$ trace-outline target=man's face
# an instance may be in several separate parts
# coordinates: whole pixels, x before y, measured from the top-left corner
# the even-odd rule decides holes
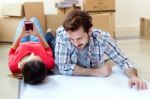
[[[87,32],[84,32],[83,28],[81,26],[78,30],[74,31],[69,31],[71,30],[67,31],[68,33],[69,38],[71,43],[79,50],[81,50],[86,46],[89,41],[89,36]]]

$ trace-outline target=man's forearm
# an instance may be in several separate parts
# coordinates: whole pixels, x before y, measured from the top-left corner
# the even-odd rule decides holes
[[[75,76],[97,76],[97,74],[96,69],[83,68],[83,67],[76,65],[74,69],[73,74]]]
[[[129,78],[134,77],[138,77],[137,70],[134,68],[129,68],[125,70],[125,73]]]

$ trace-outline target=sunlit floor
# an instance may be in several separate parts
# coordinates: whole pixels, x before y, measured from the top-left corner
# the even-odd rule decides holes
[[[131,39],[127,39],[117,40],[118,44],[122,51],[123,52],[126,54],[135,65],[137,67],[139,74],[140,77],[147,80],[150,80],[150,61],[149,63],[150,55],[150,41],[146,40],[133,38],[134,39],[129,38]],[[18,99],[18,80],[8,77],[9,73],[10,75],[9,69],[7,63],[8,54],[9,48],[12,46],[9,44],[0,44],[0,99]]]
[[[10,45],[6,44],[0,44],[0,99],[18,99],[18,80],[17,80],[13,78],[8,77],[9,73],[10,75],[9,69],[7,64],[8,56],[8,52],[11,45],[9,44]]]
[[[138,70],[139,75],[142,79],[143,78],[147,80],[150,80],[150,59],[149,61],[150,57],[150,41],[148,40],[139,39],[136,39],[132,40],[120,40],[119,39],[118,44],[121,49],[123,53],[124,52],[135,65]]]

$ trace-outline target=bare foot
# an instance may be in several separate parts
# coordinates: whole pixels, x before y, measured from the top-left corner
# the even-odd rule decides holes
[[[56,34],[55,32],[52,32],[51,28],[48,28],[46,32],[47,33],[51,33],[55,38]]]
[[[46,33],[51,32],[51,28],[48,28],[46,32]]]

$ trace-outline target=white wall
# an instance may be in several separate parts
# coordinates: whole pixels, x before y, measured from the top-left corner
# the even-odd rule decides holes
[[[142,16],[147,16],[147,17],[149,16],[150,18],[150,0],[116,0],[116,27],[117,32],[131,32],[131,33],[135,32],[139,32],[139,28],[140,18]]]

